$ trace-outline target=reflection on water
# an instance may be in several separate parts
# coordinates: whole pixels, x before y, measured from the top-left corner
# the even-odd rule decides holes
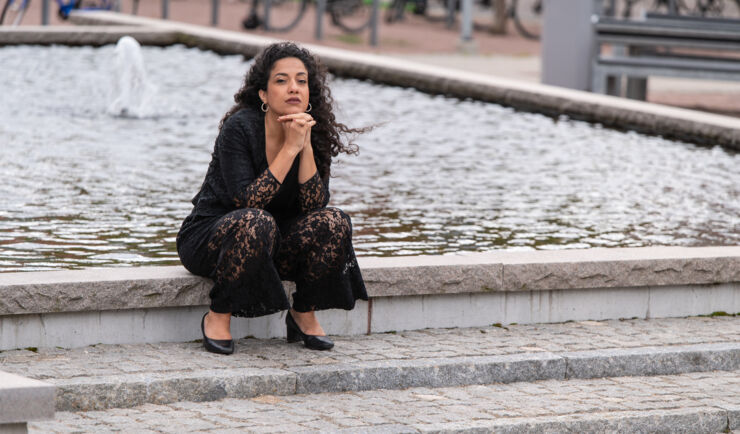
[[[353,216],[355,247],[359,255],[408,255],[503,249],[551,249],[659,245],[736,245],[740,243],[740,154],[595,127],[584,123],[518,112],[492,104],[427,95],[410,89],[379,86],[360,81],[334,79],[331,86],[340,109],[337,117],[350,125],[379,125],[374,131],[359,138],[360,157],[341,157],[333,168],[332,205],[341,207]],[[248,66],[240,56],[224,56],[182,47],[142,48],[148,78],[158,89],[151,116],[139,119],[111,116],[105,112],[111,96],[110,77],[114,77],[114,46],[100,48],[34,47],[0,47],[0,164],[3,176],[0,192],[0,271],[12,271],[109,265],[178,264],[174,238],[205,173],[220,119],[230,104]]]

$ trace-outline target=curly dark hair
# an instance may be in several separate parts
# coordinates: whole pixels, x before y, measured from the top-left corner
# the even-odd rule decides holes
[[[269,45],[256,56],[253,64],[247,73],[242,87],[234,96],[235,104],[225,115],[221,121],[219,129],[223,127],[225,121],[242,108],[248,108],[255,109],[264,116],[263,112],[259,108],[262,102],[257,91],[262,90],[266,91],[270,73],[276,61],[288,57],[295,57],[302,61],[308,73],[309,101],[311,105],[311,115],[317,121],[311,130],[311,141],[317,168],[321,177],[325,180],[330,176],[331,158],[336,156],[341,152],[349,154],[359,154],[359,147],[349,139],[347,144],[342,143],[340,135],[358,134],[369,130],[369,128],[350,128],[343,124],[336,121],[332,108],[334,101],[327,83],[328,70],[320,63],[318,58],[305,49],[291,42],[282,42]]]

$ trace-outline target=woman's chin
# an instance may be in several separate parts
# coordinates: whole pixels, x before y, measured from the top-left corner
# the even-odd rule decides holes
[[[305,109],[299,106],[291,106],[293,105],[285,107],[282,111],[283,111],[283,115],[285,115],[301,113],[305,112]]]

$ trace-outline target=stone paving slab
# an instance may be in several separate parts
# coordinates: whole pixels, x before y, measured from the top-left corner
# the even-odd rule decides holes
[[[278,396],[266,395],[246,400],[228,399],[204,403],[180,402],[167,405],[148,404],[134,408],[74,413],[58,412],[55,422],[36,422],[28,425],[30,432],[106,432],[120,430],[132,432],[177,432],[200,431],[235,432],[303,432],[320,431],[343,432],[495,432],[510,433],[551,432],[723,432],[737,428],[740,417],[740,371],[718,371],[667,376],[639,377],[620,377],[601,379],[548,380],[535,382],[436,388],[418,388],[304,395]]]
[[[369,335],[335,337],[336,348],[329,352],[315,352],[281,340],[241,339],[233,356],[222,356],[205,352],[200,343],[128,345],[103,345],[76,349],[18,350],[0,352],[0,370],[48,381],[58,387],[57,410],[89,410],[181,401],[207,401],[228,397],[245,398],[267,394],[278,395],[424,386],[438,387],[552,379],[668,374],[698,371],[740,369],[740,317],[693,317],[678,319],[592,321],[539,325],[518,325],[461,329],[438,329]]]

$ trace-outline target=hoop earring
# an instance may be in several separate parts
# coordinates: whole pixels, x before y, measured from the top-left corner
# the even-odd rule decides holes
[[[270,108],[266,105],[267,104],[263,102],[260,108],[261,108],[262,111],[266,113],[269,109]]]
[[[307,108],[306,113],[308,113],[312,110],[312,106],[310,102],[308,105],[308,110]]]

